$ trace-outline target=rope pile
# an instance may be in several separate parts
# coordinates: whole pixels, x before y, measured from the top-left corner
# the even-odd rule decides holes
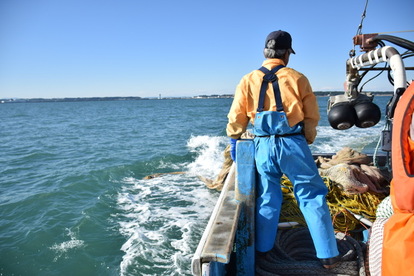
[[[342,257],[340,263],[334,269],[327,269],[323,268],[320,262],[317,258],[311,237],[307,228],[302,227],[298,228],[293,228],[285,230],[279,229],[274,248],[264,257],[256,258],[256,275],[263,276],[286,275],[353,275],[366,276],[364,265],[363,250],[360,243],[351,237],[347,236],[342,233],[337,233],[336,238],[337,238],[338,248]]]

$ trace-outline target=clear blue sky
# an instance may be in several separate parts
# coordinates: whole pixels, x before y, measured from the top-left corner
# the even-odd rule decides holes
[[[160,1],[140,0],[0,0],[0,98],[139,96],[143,97],[172,96],[191,96],[203,94],[232,94],[241,77],[262,64],[264,40],[269,32],[280,29],[290,32],[293,38],[293,47],[297,54],[291,56],[289,66],[307,75],[315,91],[342,90],[345,77],[345,62],[352,47],[352,38],[356,33],[365,4],[365,0],[321,0],[317,1],[301,0],[278,1],[216,0],[200,1],[194,0]],[[363,33],[414,30],[413,8],[414,0],[370,0],[362,29]],[[384,77],[365,88],[375,90],[393,90]],[[414,41],[414,33],[395,34]]]

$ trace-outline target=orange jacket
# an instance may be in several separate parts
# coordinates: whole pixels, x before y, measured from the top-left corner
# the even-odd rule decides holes
[[[302,74],[288,67],[284,67],[276,73],[279,80],[279,84],[284,110],[288,119],[289,125],[293,126],[300,122],[304,123],[305,136],[309,144],[313,142],[316,136],[316,127],[320,119],[318,103],[307,78]],[[245,132],[249,122],[253,124],[258,104],[261,84],[262,84],[263,74],[260,70],[255,70],[243,77],[236,89],[233,102],[228,117],[229,121],[227,125],[227,135],[234,139],[239,139],[241,134]],[[276,105],[272,85],[269,85],[266,96],[264,109],[268,111],[276,111]],[[279,65],[285,65],[281,59],[268,59],[263,62],[262,66],[270,70]]]
[[[391,200],[393,207],[394,213],[385,224],[382,257],[382,276],[410,276],[414,275],[414,169],[414,137],[410,137],[409,134],[414,112],[414,82],[404,93],[401,97],[397,105],[394,116],[392,135],[392,160],[393,178],[391,184]]]

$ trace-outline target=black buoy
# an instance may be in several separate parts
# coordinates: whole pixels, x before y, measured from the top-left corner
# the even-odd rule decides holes
[[[343,102],[345,103],[340,103],[336,104],[332,107],[328,113],[328,120],[331,126],[335,129],[343,130],[351,128],[354,125],[356,121],[356,115],[355,110],[351,104],[347,102]]]
[[[355,125],[360,128],[366,128],[371,127],[377,124],[380,120],[381,116],[381,112],[379,107],[375,104],[371,102],[361,102],[354,105],[354,107],[357,117],[356,120]]]

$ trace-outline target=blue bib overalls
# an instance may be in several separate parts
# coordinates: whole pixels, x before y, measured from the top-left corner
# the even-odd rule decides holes
[[[282,103],[276,73],[282,66],[278,66],[270,71],[263,67],[259,69],[265,74],[263,80],[260,93],[259,104],[255,118],[253,131],[256,136],[254,140],[255,146],[255,161],[259,177],[257,188],[256,213],[256,251],[267,252],[273,248],[276,236],[283,197],[281,189],[280,180],[284,173],[293,184],[295,197],[304,216],[315,246],[318,258],[329,258],[339,255],[330,215],[325,198],[328,190],[319,174],[303,132],[303,126],[302,122],[290,128]],[[263,111],[266,90],[270,82],[272,83],[276,101],[277,111]]]

